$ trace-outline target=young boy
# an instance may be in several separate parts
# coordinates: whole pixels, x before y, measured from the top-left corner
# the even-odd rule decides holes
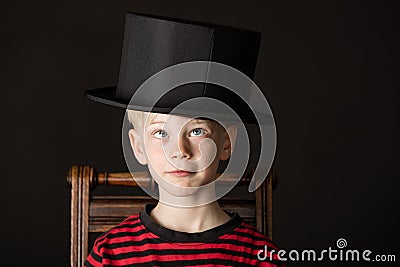
[[[244,222],[239,215],[224,211],[218,204],[215,189],[216,174],[221,160],[228,160],[233,152],[237,135],[237,124],[222,124],[213,119],[172,114],[166,111],[166,107],[173,107],[185,100],[207,95],[214,87],[198,87],[191,85],[172,92],[164,102],[159,100],[150,113],[142,111],[147,104],[144,98],[141,103],[130,103],[132,97],[141,83],[158,69],[189,60],[201,59],[202,49],[209,49],[223,61],[225,57],[232,60],[232,54],[239,52],[234,49],[228,53],[229,49],[218,50],[225,41],[243,41],[243,33],[247,38],[249,33],[235,29],[171,19],[128,13],[126,19],[122,61],[118,86],[114,91],[101,89],[89,91],[87,95],[90,99],[104,103],[127,108],[128,118],[133,127],[129,132],[130,145],[135,157],[140,164],[147,165],[151,176],[158,183],[159,197],[158,205],[147,205],[142,212],[131,216],[98,238],[85,263],[86,267],[93,266],[282,266],[276,254],[269,254],[262,260],[258,257],[265,249],[278,251],[277,247],[253,227]],[[239,48],[248,53],[237,65],[243,70],[254,70],[254,66],[249,66],[248,58],[254,58],[254,44],[247,46],[242,44]],[[205,52],[206,59],[212,59],[210,51]],[[209,44],[210,40],[219,40],[218,44]],[[223,101],[226,94],[219,98],[217,93],[214,97]],[[208,29],[213,29],[212,34],[208,34]],[[142,67],[147,67],[148,74]]]

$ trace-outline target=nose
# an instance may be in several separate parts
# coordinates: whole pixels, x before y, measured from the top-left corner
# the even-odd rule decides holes
[[[171,153],[170,155],[172,159],[180,159],[184,158],[189,159],[192,157],[190,146],[186,138],[179,138],[179,140],[175,140],[172,148]]]

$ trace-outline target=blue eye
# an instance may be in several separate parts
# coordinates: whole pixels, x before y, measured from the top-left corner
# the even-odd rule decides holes
[[[159,139],[167,137],[168,134],[163,130],[160,130],[156,131],[153,135],[155,136],[153,137],[159,138],[161,138]]]
[[[196,136],[196,137],[200,136],[205,135],[205,130],[200,128],[195,128],[197,129],[193,129],[191,132],[191,136]]]

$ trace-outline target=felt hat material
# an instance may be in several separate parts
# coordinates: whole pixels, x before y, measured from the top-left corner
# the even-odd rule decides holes
[[[207,23],[137,13],[127,12],[125,17],[123,43],[118,82],[116,86],[91,89],[85,92],[86,97],[94,101],[122,108],[161,113],[170,113],[176,106],[185,101],[196,98],[211,98],[223,102],[235,111],[244,123],[257,123],[253,112],[243,99],[229,89],[219,85],[203,82],[186,83],[170,90],[155,103],[152,102],[150,88],[148,88],[150,94],[142,94],[132,100],[132,97],[143,83],[158,72],[177,64],[194,61],[209,61],[224,64],[235,68],[253,80],[261,38],[261,34],[254,31]],[[207,112],[207,106],[199,105],[193,109],[198,111],[203,108]],[[246,98],[250,97],[250,91]]]

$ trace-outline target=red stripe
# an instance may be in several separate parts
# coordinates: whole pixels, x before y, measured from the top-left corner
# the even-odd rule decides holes
[[[94,266],[96,267],[99,266],[97,267],[101,267],[103,266],[102,263],[100,263],[97,261],[89,254],[86,260],[88,262]],[[84,267],[86,266],[85,264]]]
[[[174,243],[174,244],[163,243],[157,244],[149,244],[147,243],[141,246],[133,245],[115,249],[108,249],[104,248],[105,253],[113,254],[117,255],[121,253],[132,252],[142,252],[148,250],[177,250],[177,251],[182,250],[188,250],[193,249],[198,250],[221,249],[225,249],[238,252],[245,251],[250,253],[251,249],[244,249],[244,247],[230,244],[210,244],[204,243],[200,245]]]
[[[133,228],[131,227],[125,227],[115,228],[109,231],[108,233],[111,234],[116,234],[126,232],[124,233],[128,232],[132,233],[137,232],[146,228],[142,225],[139,225]]]
[[[115,239],[117,239],[117,237],[110,238],[108,235],[110,234],[127,233],[134,233],[144,229],[146,228],[142,225],[139,225],[133,228],[114,228],[109,231],[106,235],[102,237],[97,240],[97,246],[104,244],[106,242],[114,243],[112,241]],[[146,234],[148,233],[144,233],[144,234],[138,236],[141,236]],[[130,238],[132,241],[132,237],[127,237]],[[149,234],[151,234],[150,232]],[[155,237],[157,237],[156,235]]]
[[[239,227],[234,230],[234,232],[236,231],[238,232],[249,233],[255,236],[263,238],[267,240],[268,240],[268,237],[267,237],[261,233],[251,226],[250,225],[242,224],[243,227]]]
[[[218,239],[226,241],[231,240],[243,243],[243,245],[204,243],[166,243],[157,244],[147,243],[140,246],[136,245],[112,249],[102,248],[102,254],[105,253],[115,255],[132,252],[144,252],[150,250],[160,251],[167,249],[171,250],[172,254],[166,255],[157,255],[157,252],[152,255],[147,256],[126,258],[118,260],[103,259],[103,264],[111,264],[117,266],[136,263],[142,263],[154,261],[158,261],[163,262],[168,261],[191,260],[214,259],[231,260],[237,263],[245,263],[258,266],[276,266],[270,263],[259,261],[257,257],[258,250],[245,247],[245,244],[263,247],[267,246],[268,253],[267,258],[269,258],[271,250],[277,251],[273,254],[273,259],[277,260],[276,253],[279,249],[264,235],[258,232],[253,226],[243,223],[230,234],[225,234]],[[94,248],[97,249],[99,245],[106,244],[117,244],[123,242],[139,242],[146,239],[161,238],[150,232],[146,231],[138,236],[115,237],[111,238],[106,234],[98,241]],[[113,228],[107,234],[132,233],[147,229],[142,223],[138,214],[129,217],[121,223],[119,228]],[[179,255],[178,252],[189,249],[195,249],[203,253],[200,254]],[[245,252],[251,254],[250,258],[230,255],[229,251],[236,252]],[[89,254],[87,261],[95,266],[104,266],[99,263]],[[214,248],[227,250],[227,254],[218,252],[211,254],[209,250]],[[246,233],[249,237],[238,235],[238,233]],[[256,237],[264,240],[255,240],[251,237]],[[134,224],[138,224],[136,227],[128,228]],[[211,264],[206,266],[220,266]]]
[[[252,245],[260,246],[269,245],[269,242],[265,241],[257,240],[255,240],[249,237],[246,237],[234,234],[229,234],[222,236],[220,239],[226,240],[230,240],[242,242]]]
[[[203,253],[205,254],[187,255],[152,255],[141,257],[130,258],[118,260],[103,259],[103,264],[108,264],[118,266],[129,264],[138,263],[143,263],[153,261],[170,261],[191,260],[215,259],[230,260],[239,263],[244,263],[248,264],[255,265],[260,262],[257,258],[253,259],[249,259],[244,257],[228,255],[220,253]]]
[[[115,249],[108,249],[104,248],[103,252],[106,253],[116,255],[133,252],[144,252],[148,250],[159,250],[159,251],[168,249],[177,251],[175,252],[179,254],[179,250],[183,251],[188,249],[205,250],[206,252],[202,254],[207,254],[207,250],[214,249],[224,249],[235,252],[245,252],[253,255],[257,259],[258,250],[254,250],[243,246],[239,246],[230,244],[211,244],[191,245],[189,248],[187,244],[182,244],[185,246],[179,246],[179,243],[172,244],[164,243],[159,244],[145,244],[141,246],[136,245],[123,247]],[[271,250],[269,246],[267,249],[267,256],[269,259]],[[273,253],[273,259],[277,259],[277,255]]]
[[[129,217],[128,217],[121,222],[120,223],[119,225],[124,224],[132,224],[140,222],[140,215],[138,214],[134,214],[136,215],[133,215]]]
[[[138,236],[132,237],[134,236],[116,237],[108,239],[108,244],[114,244],[123,242],[127,242],[131,241],[133,242],[137,242],[141,241],[145,239],[155,239],[153,238],[159,239],[159,237],[151,233],[145,233],[143,234]]]

